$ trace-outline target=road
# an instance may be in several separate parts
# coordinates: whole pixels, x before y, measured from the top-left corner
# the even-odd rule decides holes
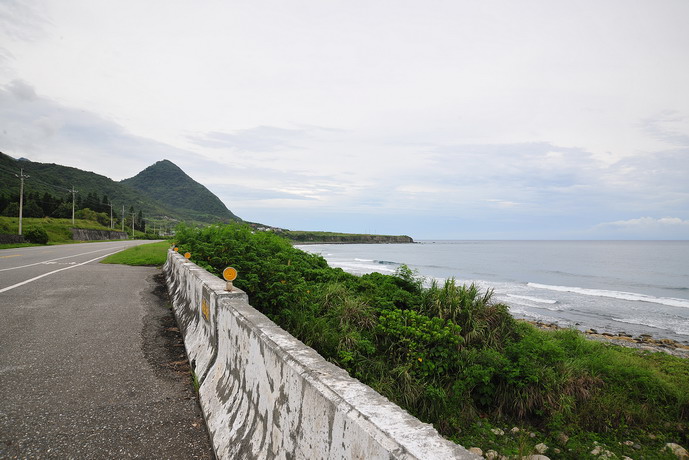
[[[71,458],[78,459],[137,458],[174,459],[213,458],[201,414],[191,386],[183,350],[170,310],[167,306],[160,269],[99,264],[99,260],[107,255],[145,241],[119,241],[0,250],[0,458]]]

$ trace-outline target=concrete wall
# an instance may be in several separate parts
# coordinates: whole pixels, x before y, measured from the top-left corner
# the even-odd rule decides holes
[[[313,350],[290,335],[249,305],[246,294],[241,291],[226,292],[224,282],[170,250],[164,270],[175,313],[184,337],[188,355],[200,383],[199,396],[217,457],[223,459],[470,459],[481,458],[442,438],[432,426],[422,423],[388,400],[324,359]]]
[[[25,241],[24,237],[22,235],[12,234],[8,234],[0,233],[0,244],[9,244],[24,243]]]
[[[73,240],[82,241],[107,240],[127,239],[128,235],[124,232],[103,230],[79,229],[73,228],[71,230]]]

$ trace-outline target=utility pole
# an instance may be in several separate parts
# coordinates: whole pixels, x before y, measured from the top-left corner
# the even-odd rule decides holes
[[[125,208],[123,204],[122,209],[122,232],[124,232],[125,218]]]
[[[72,226],[76,225],[75,224],[75,194],[79,192],[73,188],[75,187],[73,185],[71,190],[68,190],[71,192],[73,196],[72,215]]]
[[[134,233],[135,213],[132,213],[132,238],[134,238]]]
[[[114,228],[113,223],[113,213],[112,202],[109,202],[110,210],[110,228],[112,229]]]
[[[23,174],[23,169],[20,169],[20,175],[15,174],[16,177],[20,178],[20,192],[19,215],[19,220],[18,235],[22,236],[22,231],[23,209],[23,197],[24,179],[31,177]]]

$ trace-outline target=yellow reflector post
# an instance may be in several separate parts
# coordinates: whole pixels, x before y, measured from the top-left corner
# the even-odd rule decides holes
[[[223,278],[227,281],[232,281],[236,279],[237,275],[237,270],[232,267],[228,267],[223,270]]]

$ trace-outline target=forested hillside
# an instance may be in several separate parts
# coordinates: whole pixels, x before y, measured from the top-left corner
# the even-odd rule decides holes
[[[135,177],[118,182],[99,174],[56,164],[35,162],[24,159],[15,159],[0,152],[0,215],[14,217],[18,215],[20,180],[16,176],[22,171],[27,177],[24,182],[24,205],[23,216],[28,217],[49,217],[64,218],[71,217],[73,199],[76,211],[87,209],[96,213],[107,214],[107,219],[100,215],[100,220],[109,224],[111,209],[115,226],[121,226],[123,209],[125,216],[125,226],[131,226],[132,218],[137,229],[144,227],[146,222],[159,227],[173,228],[180,221],[204,223],[225,222],[239,219],[212,193],[192,179],[172,163],[166,160],[157,163]]]
[[[135,176],[120,182],[139,192],[143,195],[174,208],[178,207],[184,209],[186,213],[193,214],[196,220],[204,221],[213,220],[241,220],[226,208],[223,202],[205,187],[192,179],[177,166],[168,160],[162,160],[145,169]]]

